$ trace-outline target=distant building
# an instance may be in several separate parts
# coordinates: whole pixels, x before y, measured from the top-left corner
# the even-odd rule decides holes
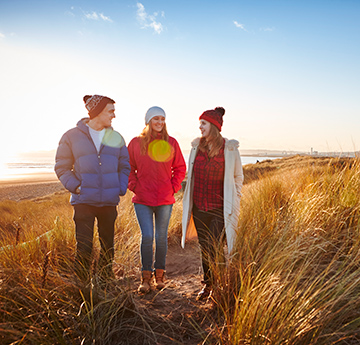
[[[313,147],[311,147],[311,153],[309,154],[314,155],[319,155],[319,152],[313,149]]]

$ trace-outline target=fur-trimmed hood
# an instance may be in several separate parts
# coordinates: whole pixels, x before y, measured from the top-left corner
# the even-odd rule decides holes
[[[237,149],[239,146],[239,141],[238,141],[234,139],[230,139],[224,138],[225,140],[225,147],[229,150],[231,151]],[[200,143],[200,137],[196,138],[191,142],[191,145],[193,148],[198,146]]]

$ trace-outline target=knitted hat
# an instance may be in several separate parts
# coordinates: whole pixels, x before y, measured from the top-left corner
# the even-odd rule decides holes
[[[162,108],[155,106],[148,109],[145,115],[145,124],[147,125],[153,117],[157,116],[161,116],[165,118],[166,118],[166,116],[165,112]]]
[[[217,107],[213,110],[208,110],[204,112],[203,113],[199,118],[199,120],[203,119],[213,124],[214,125],[221,131],[223,123],[223,116],[225,112],[225,109],[221,107]]]
[[[101,113],[108,103],[110,103],[114,104],[116,102],[110,98],[103,96],[99,95],[95,95],[91,96],[87,95],[83,97],[83,98],[85,105],[85,106],[88,111],[89,117],[92,119],[99,115]]]

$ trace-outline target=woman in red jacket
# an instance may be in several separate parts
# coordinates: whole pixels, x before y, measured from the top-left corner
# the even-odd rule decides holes
[[[173,205],[175,201],[174,194],[181,189],[181,183],[185,177],[186,167],[184,159],[177,141],[168,135],[165,122],[166,115],[163,109],[159,107],[152,107],[146,112],[145,121],[146,126],[138,137],[133,138],[128,146],[131,169],[128,188],[135,194],[132,200],[142,235],[140,252],[142,265],[142,281],[139,287],[138,292],[145,293],[149,291],[153,272],[155,268],[155,285],[157,289],[161,289],[165,286],[164,281],[165,265],[167,249],[167,237],[168,227]],[[154,231],[153,220],[155,216],[155,262],[153,253]]]

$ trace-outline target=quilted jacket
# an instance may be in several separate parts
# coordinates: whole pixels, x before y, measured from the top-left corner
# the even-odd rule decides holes
[[[78,122],[76,127],[71,129],[64,134],[61,139],[57,151],[55,161],[55,171],[63,186],[72,193],[70,201],[72,205],[79,204],[84,204],[96,206],[113,206],[119,204],[119,197],[126,194],[128,182],[128,176],[130,172],[130,168],[128,151],[123,138],[118,132],[114,131],[111,127],[106,129],[99,154],[89,133],[89,129],[86,123],[89,119],[83,119]],[[80,187],[80,194],[75,194],[76,187]]]

